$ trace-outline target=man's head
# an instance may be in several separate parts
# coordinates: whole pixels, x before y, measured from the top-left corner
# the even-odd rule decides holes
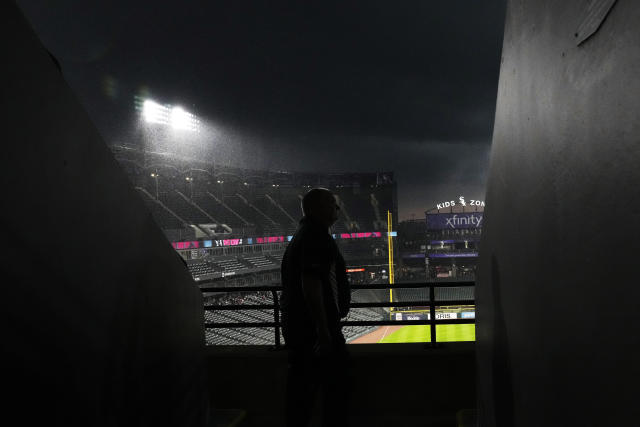
[[[339,208],[333,194],[330,190],[323,188],[314,188],[305,194],[302,200],[302,205],[303,215],[329,227],[335,223],[338,217]]]

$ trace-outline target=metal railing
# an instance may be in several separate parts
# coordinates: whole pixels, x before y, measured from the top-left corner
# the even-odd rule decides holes
[[[437,343],[436,324],[474,324],[476,319],[436,319],[436,306],[475,305],[475,299],[447,300],[435,301],[435,288],[464,287],[475,287],[475,281],[462,281],[437,283],[431,282],[388,284],[350,285],[351,290],[365,289],[369,290],[392,289],[423,288],[429,288],[429,300],[400,302],[350,302],[350,308],[401,307],[408,307],[429,306],[429,318],[420,320],[377,320],[341,321],[341,326],[376,326],[399,325],[430,325],[430,345],[435,347]],[[219,287],[212,284],[200,284],[200,290],[204,293],[252,292],[272,292],[273,304],[240,304],[218,305],[204,305],[205,311],[248,310],[273,309],[274,322],[205,322],[205,329],[220,329],[270,327],[275,328],[275,345],[278,349],[281,345],[281,333],[280,308],[278,291],[282,290],[281,286],[245,286]]]

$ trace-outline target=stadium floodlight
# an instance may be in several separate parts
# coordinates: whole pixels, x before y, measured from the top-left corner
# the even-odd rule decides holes
[[[183,130],[190,130],[194,131],[197,130],[197,119],[191,114],[187,112],[182,108],[178,106],[174,106],[171,111],[171,124],[174,129]]]
[[[190,113],[179,106],[163,105],[149,99],[142,101],[142,116],[145,122],[171,126],[174,130],[184,130],[196,132],[199,130],[199,121],[196,116]]]
[[[151,123],[168,124],[168,108],[157,103],[151,100],[145,100],[143,104],[143,109],[142,113],[144,118],[146,122]]]

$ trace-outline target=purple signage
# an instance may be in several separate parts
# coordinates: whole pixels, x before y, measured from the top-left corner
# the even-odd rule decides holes
[[[463,253],[435,253],[429,254],[430,259],[431,258],[449,258],[468,257],[477,257],[479,253],[475,252],[465,252]]]
[[[474,212],[470,213],[460,213],[430,214],[426,215],[427,230],[458,229],[481,228],[483,216],[483,212]]]
[[[415,254],[405,254],[401,256],[404,258],[424,258],[425,256],[425,254],[423,253],[419,253]]]

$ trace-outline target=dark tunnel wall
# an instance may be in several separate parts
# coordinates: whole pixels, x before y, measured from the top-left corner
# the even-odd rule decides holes
[[[5,2],[0,20],[2,28],[2,148],[0,166],[2,199],[1,220],[3,237],[2,288],[2,420],[22,425],[187,426],[204,425],[206,410],[202,297],[183,264],[152,219],[52,60],[13,2]]]
[[[640,324],[638,270],[640,223],[640,2],[618,0],[608,14],[592,15],[601,6],[615,2],[572,0],[511,0],[508,4],[485,215],[477,292],[477,337],[480,409],[482,426],[606,426],[640,424],[640,409],[635,391],[640,372]],[[577,46],[587,27],[598,28],[597,32]]]

